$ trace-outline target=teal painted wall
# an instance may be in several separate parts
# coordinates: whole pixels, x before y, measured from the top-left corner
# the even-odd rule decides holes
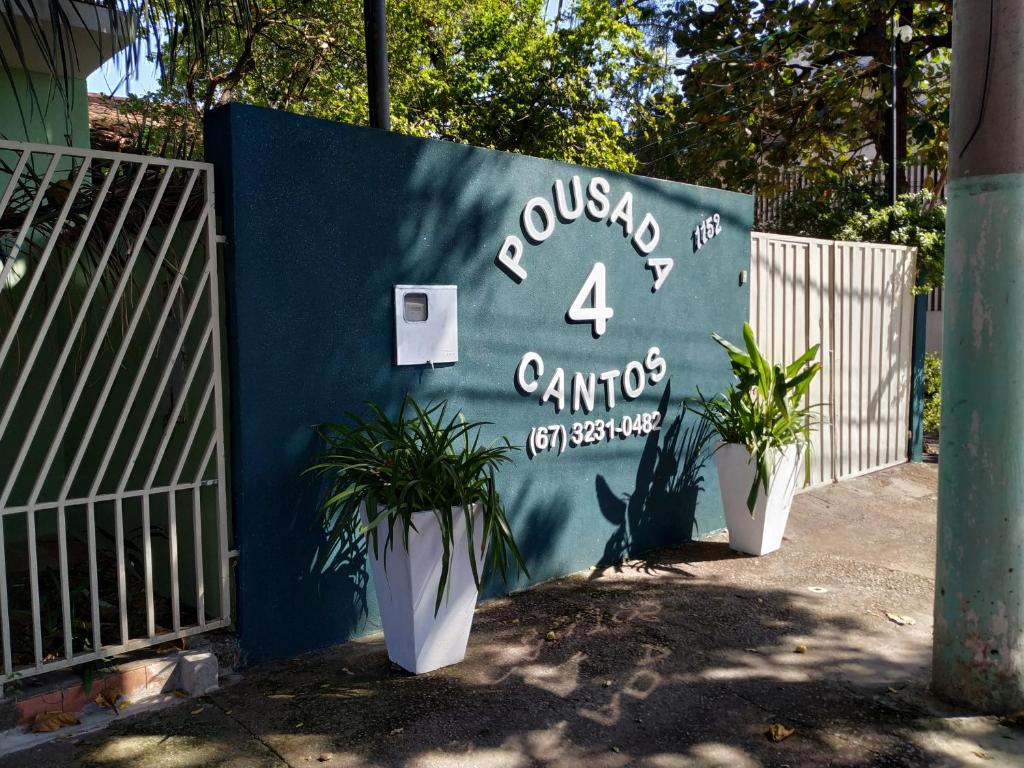
[[[90,144],[88,113],[87,86],[85,79],[71,79],[68,85],[73,97],[68,111],[51,76],[40,73],[28,73],[21,70],[12,70],[9,78],[6,73],[0,73],[0,137],[10,140],[73,146],[88,148]],[[29,78],[34,85],[38,100],[32,99]]]
[[[318,452],[310,426],[333,419],[371,399],[394,411],[407,391],[422,401],[446,398],[470,418],[494,422],[487,436],[505,435],[522,446],[534,425],[567,425],[589,417],[537,402],[556,366],[568,374],[620,370],[658,346],[668,374],[629,403],[618,393],[610,411],[599,395],[595,417],[609,419],[658,409],[665,418],[662,432],[518,459],[498,480],[514,528],[535,582],[706,534],[724,525],[713,462],[692,450],[695,418],[680,419],[683,396],[720,389],[730,380],[726,358],[708,336],[716,330],[736,339],[747,316],[748,288],[737,279],[748,266],[753,203],[749,196],[606,172],[438,141],[419,139],[231,104],[212,113],[207,124],[206,149],[218,172],[219,203],[227,234],[226,299],[231,371],[232,473],[236,539],[241,553],[237,573],[239,629],[243,648],[254,662],[340,642],[378,627],[373,595],[358,549],[325,565],[314,518],[321,491],[315,480],[300,474]],[[607,179],[613,206],[627,190],[633,194],[635,223],[649,210],[661,226],[660,244],[650,258],[672,258],[675,265],[659,292],[652,292],[652,273],[618,225],[583,217],[559,224],[545,243],[523,247],[527,280],[516,284],[494,260],[507,234],[523,235],[519,221],[525,202],[537,195],[552,200],[552,184],[573,177]],[[456,284],[459,288],[459,363],[435,368],[394,366],[394,284]],[[566,313],[596,261],[606,265],[608,302],[615,312],[603,336],[594,339],[589,325],[567,323]],[[521,356],[527,351],[539,352],[546,366],[540,389],[529,398],[519,393],[512,380]],[[695,253],[692,233],[701,218],[720,213],[722,232]],[[507,589],[499,580],[486,588],[487,597]]]

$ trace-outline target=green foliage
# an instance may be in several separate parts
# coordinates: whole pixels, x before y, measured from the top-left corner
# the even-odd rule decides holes
[[[853,215],[839,233],[839,239],[915,246],[918,250],[918,275],[919,283],[915,290],[921,293],[943,285],[943,277],[945,242],[945,220],[946,208],[927,192],[900,196],[895,206],[874,208],[866,213],[857,213]]]
[[[923,428],[925,433],[938,435],[940,431],[942,363],[940,356],[934,353],[930,353],[925,356],[924,381],[924,392],[925,396],[923,418]]]
[[[892,144],[888,118],[891,89],[890,35],[892,12],[914,32],[909,43],[899,45],[898,124],[897,144],[900,163],[913,162],[940,169],[946,166],[949,93],[950,12],[947,0],[708,0],[704,2],[677,0],[668,7],[664,22],[671,27],[678,58],[679,93],[660,94],[649,100],[636,128],[637,150],[643,172],[657,176],[745,191],[769,192],[770,169],[803,168],[842,172],[870,144],[887,153]]]
[[[747,498],[748,508],[753,515],[761,487],[767,493],[777,453],[786,446],[801,442],[809,448],[812,409],[802,404],[812,380],[821,368],[820,363],[812,362],[818,353],[819,345],[814,345],[793,362],[785,366],[769,363],[759,352],[751,326],[744,322],[743,331],[745,351],[715,334],[711,337],[726,350],[738,383],[730,386],[723,395],[708,399],[698,389],[699,405],[686,404],[688,408],[710,424],[724,442],[743,445],[748,449],[756,467],[755,477]]]
[[[20,673],[13,672],[4,678],[2,686],[2,691],[6,696],[13,697],[20,697],[24,691],[24,681]]]
[[[449,0],[439,3],[429,1],[419,13],[431,19],[413,30],[414,68],[394,84],[394,115],[400,131],[623,171],[631,171],[636,161],[624,146],[622,127],[614,115],[626,109],[635,92],[660,76],[661,69],[645,47],[642,33],[633,26],[636,16],[631,2],[610,3],[605,0],[577,0],[552,20],[545,19],[545,3],[541,0],[522,0],[514,4],[503,0]]]
[[[857,175],[844,175],[830,174],[822,181],[798,188],[781,205],[777,221],[766,223],[771,231],[784,234],[836,240],[853,213],[866,213],[877,206],[885,204],[884,195],[876,178],[870,172]]]
[[[364,534],[377,557],[380,531],[386,528],[383,559],[386,568],[388,552],[396,545],[396,526],[406,549],[416,513],[430,510],[438,521],[442,537],[442,571],[437,590],[435,614],[448,588],[454,533],[454,508],[461,507],[467,524],[471,568],[478,588],[484,575],[498,571],[506,579],[511,568],[527,574],[527,569],[515,542],[494,483],[494,471],[511,460],[509,453],[514,450],[506,438],[493,445],[480,445],[479,432],[484,422],[467,422],[460,412],[448,419],[446,402],[424,408],[408,396],[395,420],[376,405],[369,405],[374,417],[368,421],[350,413],[346,424],[324,424],[316,429],[328,447],[315,465],[306,470],[326,477],[331,485],[319,515],[333,550],[355,531]],[[480,505],[483,526],[482,539],[486,560],[481,570],[474,546],[472,505]],[[366,513],[368,523],[362,523],[362,508]]]
[[[81,665],[79,672],[82,677],[83,690],[87,696],[91,696],[92,687],[97,677],[106,674],[116,673],[120,670],[114,656],[107,656],[92,660]],[[91,651],[91,644],[86,643],[86,649]]]
[[[626,146],[622,124],[630,105],[664,75],[664,67],[654,51],[649,51],[638,24],[643,14],[630,1],[576,0],[549,17],[545,0],[393,0],[387,4],[392,130],[623,171],[633,170],[636,160]],[[205,66],[194,66],[198,58],[191,37],[178,38],[178,66],[151,101],[184,105],[196,115],[230,99],[358,125],[368,122],[362,3],[357,0],[260,0],[251,3],[252,24],[240,27],[225,19],[208,27],[207,46],[216,52]]]
[[[633,170],[636,163],[622,130],[631,107],[666,76],[661,50],[649,48],[644,36],[654,12],[639,0],[577,0],[558,4],[555,14],[546,0],[390,0],[387,5],[392,130],[623,171]],[[134,32],[136,41],[118,61],[125,75],[138,71],[144,50],[160,66],[160,89],[126,105],[138,125],[137,150],[176,157],[202,157],[201,118],[211,107],[233,100],[354,124],[367,123],[366,60],[362,3],[357,0],[216,0],[199,4],[186,0],[151,3],[125,0],[116,4],[135,14],[111,17],[111,23]],[[49,64],[66,103],[70,101],[69,71],[75,48],[64,13],[52,23],[58,41]],[[15,37],[15,49],[0,51],[0,65],[18,67],[29,41]],[[36,14],[29,35],[49,35],[49,20]],[[43,108],[30,100],[18,105],[24,115]]]

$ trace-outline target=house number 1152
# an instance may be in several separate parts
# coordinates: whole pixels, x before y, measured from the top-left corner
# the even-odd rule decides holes
[[[699,250],[711,239],[721,233],[721,215],[717,212],[701,221],[699,225],[695,228],[692,234],[694,252]]]

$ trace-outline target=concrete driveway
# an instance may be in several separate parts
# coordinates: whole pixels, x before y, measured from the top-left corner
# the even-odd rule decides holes
[[[0,760],[0,767],[61,766],[257,768],[264,766],[473,767],[567,766],[675,768],[685,766],[1024,766],[1024,732],[944,706],[928,696],[937,471],[935,465],[908,465],[798,495],[783,550],[761,559],[731,554],[722,534],[619,567],[587,571],[480,607],[465,663],[416,678],[392,671],[379,638],[356,642],[331,651],[249,671],[243,679],[213,695],[123,721],[99,734],[53,743]],[[774,744],[764,733],[774,722],[794,730],[789,738]]]

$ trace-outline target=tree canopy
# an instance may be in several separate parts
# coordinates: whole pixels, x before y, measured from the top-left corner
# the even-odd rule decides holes
[[[578,0],[555,13],[546,12],[545,0],[394,0],[388,6],[391,114],[393,130],[625,171],[634,170],[635,160],[624,134],[624,117],[637,97],[664,76],[658,53],[649,50],[639,23],[643,13],[630,2],[610,3],[606,0]],[[211,21],[206,34],[209,57],[201,57],[190,37],[177,38],[174,65],[161,90],[135,105],[162,113],[162,123],[196,133],[194,117],[230,99],[357,124],[367,123],[366,69],[361,4],[358,0],[249,0],[250,24],[237,26],[228,15]],[[167,119],[168,104],[178,110],[181,120]]]
[[[949,100],[949,59],[951,8],[949,0],[677,0],[663,12],[679,56],[678,88],[653,95],[637,116],[634,142],[644,173],[747,191],[772,187],[774,169],[801,167],[811,176],[853,172],[877,151],[887,163],[892,143],[890,43],[894,18],[910,38],[897,44],[897,141],[899,163],[916,162],[935,168],[945,167]]]
[[[897,144],[900,163],[921,163],[940,170],[946,165],[951,0],[557,0],[388,0],[392,125],[395,130],[683,181],[770,194],[785,170],[798,169],[825,190],[845,179],[873,179],[877,153],[887,160],[892,143],[890,43],[894,21],[908,33],[897,49]],[[165,0],[108,0],[108,7],[131,10],[139,41],[121,60],[125,71],[136,70],[144,53],[162,66],[161,90],[129,106],[150,116],[148,150],[187,156],[199,152],[201,114],[230,99],[354,123],[367,122],[366,70],[361,3],[357,0]],[[51,69],[58,75],[72,54],[56,44]],[[20,52],[0,51],[3,68],[16,67]],[[6,17],[25,4],[24,0],[2,0]]]

